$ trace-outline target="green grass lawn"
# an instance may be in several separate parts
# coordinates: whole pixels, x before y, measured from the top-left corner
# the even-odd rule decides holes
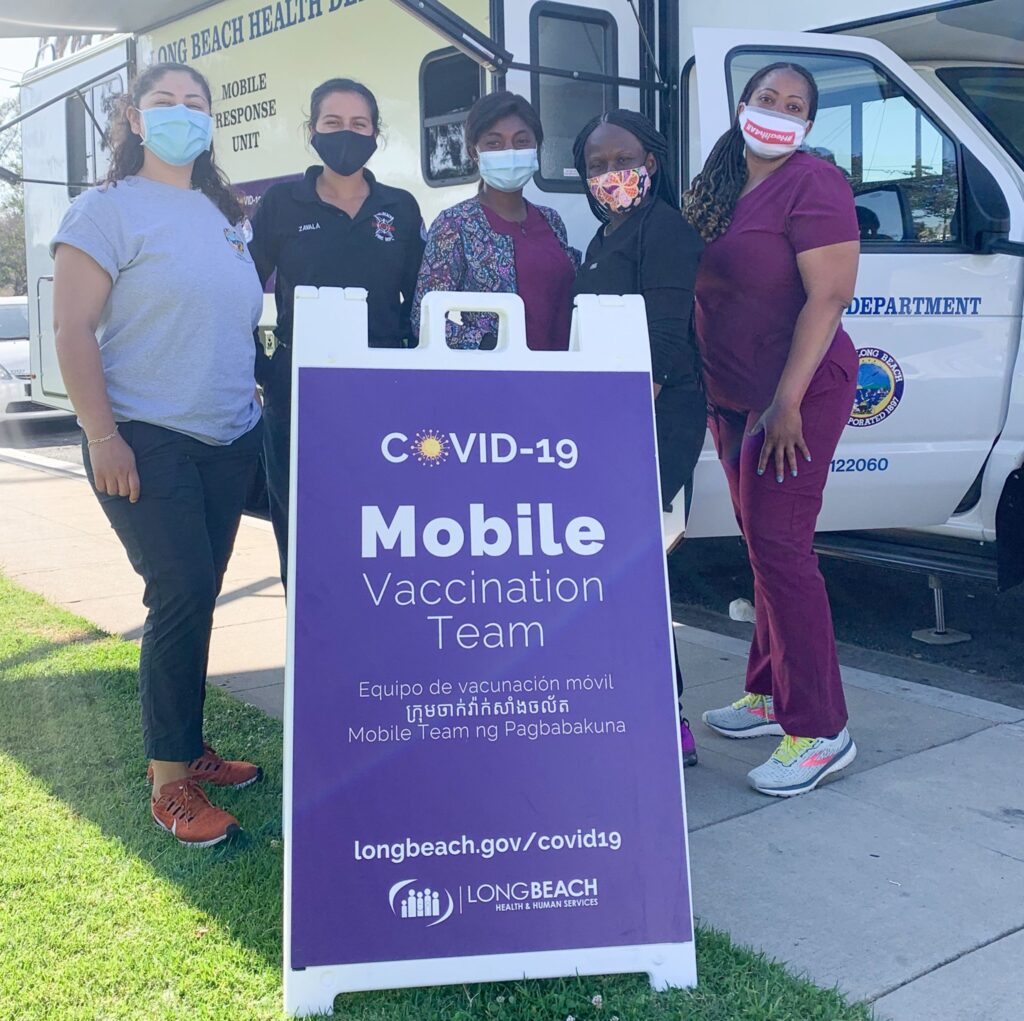
[[[207,738],[225,754],[248,755],[265,766],[266,782],[248,790],[216,794],[218,803],[240,816],[249,834],[245,842],[208,852],[184,849],[154,828],[149,818],[136,693],[137,646],[109,636],[0,578],[0,1020],[7,1021],[166,1019],[241,1021],[281,1017],[281,724],[213,688],[207,702]],[[702,928],[698,935],[699,990],[653,994],[643,976],[571,979],[349,995],[336,1002],[337,1016],[358,1021],[612,1021],[866,1021],[869,1010],[793,977],[778,965],[731,945],[727,936]]]

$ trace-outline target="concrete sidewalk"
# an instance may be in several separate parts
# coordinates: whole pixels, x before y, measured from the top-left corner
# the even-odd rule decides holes
[[[764,950],[818,983],[873,1002],[878,1017],[904,1021],[1017,1021],[1024,1016],[1024,997],[1017,974],[1024,955],[1024,711],[894,677],[843,668],[858,758],[842,778],[807,796],[785,801],[765,798],[746,787],[745,773],[770,755],[774,738],[732,742],[694,726],[702,763],[686,775],[695,910],[703,921],[729,932],[734,941]],[[144,620],[140,584],[86,483],[68,467],[52,463],[54,474],[12,463],[0,451],[0,570],[16,582],[110,631],[137,640]],[[217,612],[211,651],[210,679],[275,716],[282,715],[285,609],[273,537],[266,523],[244,519]],[[744,641],[681,625],[676,632],[687,685],[686,712],[695,721],[704,709],[726,704],[741,692],[746,648]]]

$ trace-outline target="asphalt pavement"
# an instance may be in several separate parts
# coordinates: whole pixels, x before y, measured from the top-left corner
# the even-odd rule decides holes
[[[979,678],[1016,686],[1024,699],[1024,586],[1000,594],[993,584],[948,578],[944,583],[946,627],[971,634],[972,641],[946,646],[927,645],[912,638],[913,631],[934,627],[934,599],[925,576],[821,556],[820,563],[830,597],[837,639],[847,645],[908,660],[912,678],[915,663],[941,665]],[[729,603],[737,598],[753,601],[753,580],[743,542],[738,538],[698,540],[682,544],[670,560],[670,583],[674,604],[710,628],[741,636],[750,635],[750,625],[733,623],[728,616]]]

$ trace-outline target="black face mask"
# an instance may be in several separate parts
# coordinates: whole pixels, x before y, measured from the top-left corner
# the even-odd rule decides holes
[[[334,132],[314,132],[310,142],[316,152],[330,169],[342,176],[349,176],[361,169],[378,148],[375,136],[362,134],[349,130],[343,130]]]

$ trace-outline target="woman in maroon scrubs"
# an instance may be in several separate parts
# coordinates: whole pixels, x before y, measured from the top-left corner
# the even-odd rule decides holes
[[[797,65],[777,62],[756,73],[743,91],[732,128],[721,137],[684,200],[684,214],[707,242],[696,283],[696,323],[714,435],[755,577],[756,626],[747,669],[746,695],[729,706],[703,714],[705,724],[731,739],[773,734],[784,738],[769,760],[749,773],[750,784],[761,793],[786,797],[812,790],[822,779],[852,762],[857,751],[846,727],[847,717],[828,598],[811,544],[831,460],[853,404],[858,364],[857,352],[841,324],[841,315],[853,297],[859,251],[859,231],[851,189],[838,168],[799,148],[816,116],[818,91],[811,73]]]

